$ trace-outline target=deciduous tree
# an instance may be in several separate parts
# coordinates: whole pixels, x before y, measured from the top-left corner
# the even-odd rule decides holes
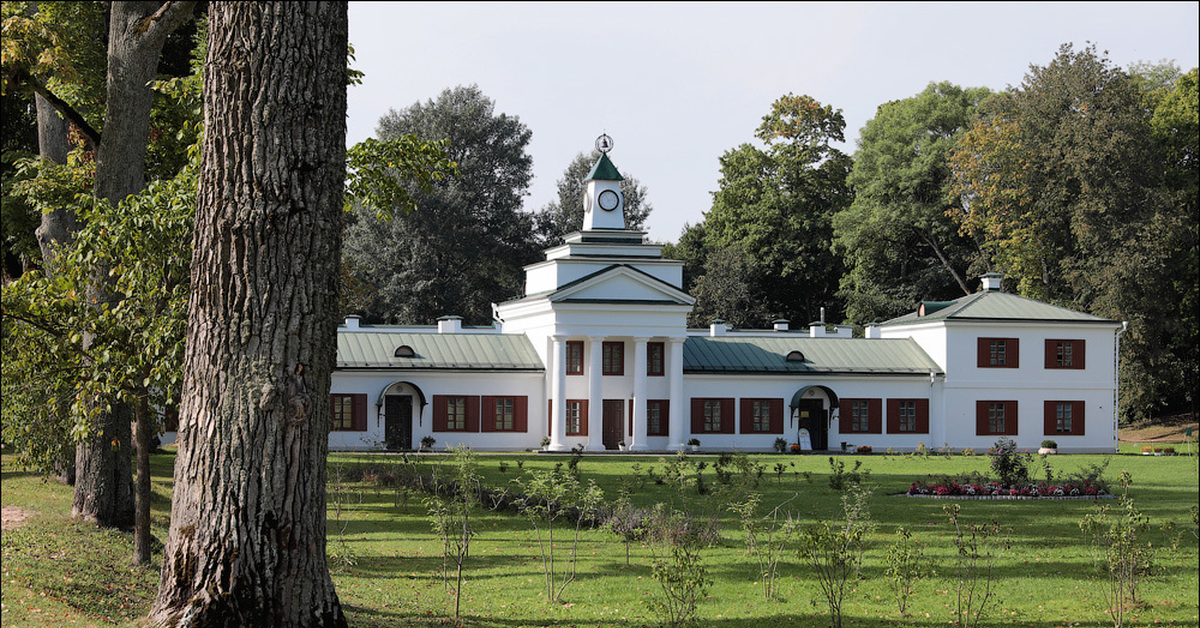
[[[216,2],[211,5],[204,91],[206,125],[200,174],[180,425],[171,521],[158,594],[149,617],[153,624],[175,626],[346,626],[326,564],[324,491],[329,415],[328,393],[334,360],[337,313],[337,282],[345,160],[347,11],[341,3]]]

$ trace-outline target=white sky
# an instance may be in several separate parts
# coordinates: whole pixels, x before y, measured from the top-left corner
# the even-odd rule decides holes
[[[702,221],[719,179],[719,156],[740,144],[754,141],[753,133],[774,100],[787,93],[806,94],[845,113],[847,152],[854,152],[859,131],[882,103],[915,95],[936,80],[999,90],[1020,83],[1030,64],[1048,65],[1061,43],[1073,42],[1079,50],[1090,40],[1120,68],[1139,61],[1173,60],[1185,71],[1198,65],[1200,3],[755,3],[420,3],[350,2],[350,37],[364,81],[349,91],[348,144],[373,136],[379,118],[389,111],[436,98],[447,87],[475,84],[496,103],[496,111],[517,116],[532,132],[533,182],[524,208],[536,211],[556,196],[555,183],[577,152],[590,150],[600,132],[614,137],[613,163],[646,185],[654,209],[647,223],[652,240],[676,241],[684,224]]]

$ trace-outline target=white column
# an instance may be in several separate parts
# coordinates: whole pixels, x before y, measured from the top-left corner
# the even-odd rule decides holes
[[[633,415],[633,432],[632,437],[624,437],[631,451],[639,451],[648,449],[646,433],[647,429],[647,344],[648,338],[635,338],[634,366]]]
[[[669,340],[669,354],[666,367],[670,380],[669,419],[669,446],[676,449],[682,450],[688,437],[685,433],[683,386],[683,337]]]
[[[551,370],[551,384],[553,409],[552,410],[550,436],[551,441],[548,450],[553,451],[563,451],[567,449],[564,442],[566,431],[566,379],[565,375],[566,361],[565,337],[554,335]]]
[[[603,337],[589,337],[589,364],[588,373],[589,385],[588,438],[588,443],[584,449],[588,450],[604,450],[603,439],[603,391],[602,368],[602,355]]]

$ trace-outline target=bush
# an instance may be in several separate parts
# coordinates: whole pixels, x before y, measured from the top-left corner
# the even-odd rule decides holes
[[[1027,453],[1023,454],[1018,452],[1015,442],[1011,439],[1003,437],[994,443],[993,447],[988,451],[991,459],[991,468],[995,473],[999,482],[1002,486],[1014,486],[1027,483],[1030,479],[1028,467],[1031,458]]]
[[[1042,448],[1051,449],[1057,449],[1058,446],[1055,440],[1047,439],[1042,441],[1041,446]]]

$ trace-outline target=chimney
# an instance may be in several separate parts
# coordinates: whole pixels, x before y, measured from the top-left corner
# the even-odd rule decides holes
[[[727,328],[724,320],[719,318],[711,320],[710,329],[710,337],[725,336],[726,334]]]
[[[789,330],[789,325],[790,321],[786,319],[777,319],[773,321],[773,327],[775,331],[785,332]]]
[[[440,334],[457,333],[462,333],[462,318],[458,316],[451,315],[440,317],[437,322],[438,332]]]
[[[347,331],[355,331],[359,330],[360,316],[356,315],[349,315],[345,317],[344,326]]]
[[[810,337],[816,338],[826,336],[826,327],[823,321],[814,321],[809,323],[809,329]]]
[[[1000,273],[990,272],[981,276],[981,291],[1001,291],[1003,275]]]
[[[870,322],[865,327],[865,338],[870,339],[877,339],[882,337],[880,325],[876,322]]]

